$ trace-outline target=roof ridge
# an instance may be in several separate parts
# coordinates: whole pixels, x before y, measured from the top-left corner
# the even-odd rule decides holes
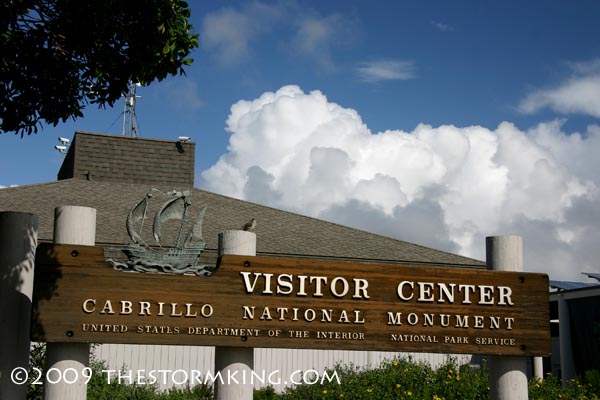
[[[301,213],[274,207],[236,198],[218,193],[212,192],[199,188],[193,188],[194,190],[198,190],[208,194],[232,200],[251,204],[255,206],[266,208],[274,211],[287,213],[295,216],[312,220],[320,223],[324,223],[350,230],[368,234],[380,239],[390,240],[419,248],[428,251],[434,250],[434,251],[462,258],[466,260],[471,260],[476,265],[480,265],[484,261],[473,258],[433,248],[423,245],[387,236],[363,229],[356,228],[338,223],[302,214]]]
[[[176,143],[181,141],[178,139],[171,139],[173,140],[165,139],[161,139],[145,137],[136,136],[136,137],[125,136],[108,133],[102,133],[82,131],[75,131],[74,136],[81,134],[82,135],[94,136],[109,137],[117,138],[119,140],[127,140],[144,141],[148,141],[166,143]],[[190,141],[186,143],[194,143],[196,142]]]

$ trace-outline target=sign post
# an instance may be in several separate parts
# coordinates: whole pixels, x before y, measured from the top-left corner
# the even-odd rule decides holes
[[[527,360],[524,356],[491,355],[489,361],[491,400],[528,400],[527,365]],[[522,246],[522,238],[518,236],[497,236],[486,238],[486,262],[488,270],[519,272],[523,271]],[[543,321],[541,327],[548,325],[550,321]],[[548,308],[548,300],[541,305]],[[528,278],[523,276],[524,280]]]
[[[215,380],[215,399],[220,400],[252,400],[254,387],[247,378],[251,377],[254,366],[254,347],[243,348],[224,346],[217,346],[215,349],[215,373],[220,375],[224,381]],[[227,254],[231,255],[256,256],[256,234],[252,232],[235,230],[237,231],[226,231],[219,234],[219,256]]]
[[[85,400],[87,396],[87,387],[83,371],[89,364],[89,343],[84,342],[76,343],[70,343],[66,341],[55,341],[47,343],[46,356],[46,364],[48,369],[53,368],[64,374],[68,369],[74,369],[77,373],[77,381],[69,384],[66,379],[60,379],[55,383],[46,383],[44,389],[45,400],[57,400],[68,399]],[[95,242],[96,220],[96,210],[88,207],[70,206],[63,206],[55,208],[54,244],[72,244],[93,246]],[[68,334],[63,331],[63,338],[68,339]]]
[[[34,262],[37,243],[38,217],[31,213],[10,212],[0,212],[0,399],[25,399],[27,390],[27,372],[30,343],[29,335],[30,329],[30,318],[32,306],[32,295],[34,280]]]
[[[569,381],[575,378],[576,376],[572,345],[569,307],[565,298],[564,294],[558,294],[558,301],[559,327],[559,348],[561,372],[561,378],[562,386],[567,387]]]

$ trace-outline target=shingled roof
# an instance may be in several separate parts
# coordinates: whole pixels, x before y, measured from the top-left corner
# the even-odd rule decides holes
[[[63,205],[74,205],[91,207],[97,209],[97,225],[96,244],[108,248],[121,246],[129,242],[125,224],[130,209],[152,189],[157,193],[178,190],[191,190],[193,204],[190,215],[196,215],[203,206],[207,208],[204,220],[204,238],[207,243],[205,258],[216,258],[218,233],[229,229],[241,229],[243,224],[253,218],[257,219],[257,254],[288,257],[303,257],[374,262],[389,262],[428,263],[474,268],[484,268],[484,264],[480,261],[324,221],[212,193],[185,185],[167,184],[163,181],[139,183],[109,180],[95,181],[75,177],[47,183],[0,189],[0,211],[18,211],[36,213],[39,217],[40,223],[38,236],[40,241],[52,241],[52,236],[54,208]],[[157,201],[148,211],[154,213],[161,202]],[[169,226],[164,234],[169,237]],[[171,233],[177,228],[171,227]]]

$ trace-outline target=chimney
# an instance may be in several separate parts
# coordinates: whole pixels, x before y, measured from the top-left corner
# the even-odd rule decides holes
[[[194,182],[194,165],[195,143],[187,141],[171,141],[88,133],[84,132],[76,132],[70,147],[58,174],[58,180],[69,179],[78,179],[154,185],[188,186],[192,187]]]

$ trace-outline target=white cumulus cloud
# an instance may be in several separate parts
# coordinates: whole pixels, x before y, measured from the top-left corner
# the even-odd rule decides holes
[[[392,130],[372,133],[356,111],[331,102],[321,91],[305,92],[296,86],[285,86],[274,92],[267,92],[252,101],[243,100],[232,105],[226,128],[231,134],[228,150],[217,163],[202,173],[202,187],[220,193],[329,220],[397,238],[481,259],[485,257],[485,235],[518,234],[524,237],[525,270],[547,272],[554,279],[582,280],[581,271],[597,271],[600,249],[594,241],[600,234],[600,170],[597,155],[600,150],[600,127],[591,126],[585,136],[562,132],[562,121],[553,121],[524,132],[507,121],[494,129],[479,126],[461,127],[446,125],[437,127],[421,124],[412,131]]]

